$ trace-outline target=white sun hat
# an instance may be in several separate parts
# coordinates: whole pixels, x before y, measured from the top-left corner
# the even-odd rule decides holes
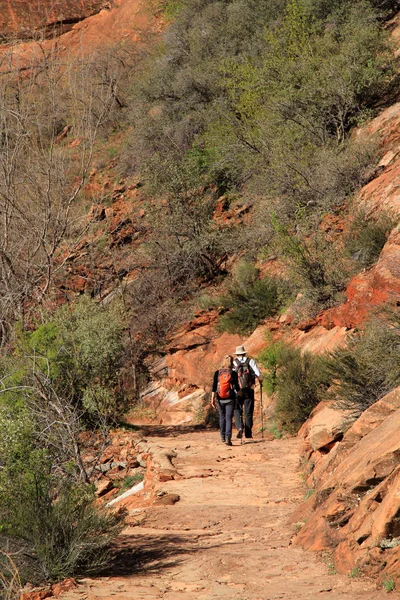
[[[246,354],[246,350],[245,350],[244,346],[237,346],[235,351],[235,355],[242,355]]]

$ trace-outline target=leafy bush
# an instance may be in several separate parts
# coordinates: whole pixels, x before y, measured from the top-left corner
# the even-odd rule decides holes
[[[56,580],[79,574],[96,572],[106,564],[108,548],[112,539],[121,530],[123,515],[109,512],[104,508],[96,507],[94,489],[76,479],[74,466],[70,464],[68,473],[60,468],[59,457],[50,444],[45,446],[34,416],[31,412],[21,411],[11,414],[8,408],[2,408],[0,415],[0,542],[6,541],[17,549],[16,563],[24,577],[37,582]]]
[[[314,356],[306,352],[302,353],[282,342],[270,343],[259,357],[260,364],[264,367],[266,388],[269,394],[276,394],[276,414],[278,425],[291,433],[295,432],[308,417],[311,411],[320,400],[334,400],[338,407],[353,411],[355,417],[400,384],[400,372],[398,367],[400,359],[400,318],[398,310],[388,309],[368,322],[363,330],[353,334],[350,338],[346,347],[339,348],[329,354]]]
[[[65,306],[55,312],[50,321],[44,323],[31,332],[17,332],[16,349],[13,356],[7,355],[0,361],[0,369],[8,379],[2,395],[3,401],[12,400],[14,392],[8,389],[11,383],[22,385],[18,396],[25,394],[31,398],[36,395],[44,395],[46,388],[49,395],[63,399],[65,404],[86,410],[86,414],[100,417],[107,420],[116,416],[118,408],[118,396],[117,383],[123,355],[122,335],[123,331],[122,320],[117,308],[105,307],[84,296],[73,305]]]
[[[84,572],[93,572],[104,564],[107,545],[120,529],[121,517],[96,507],[94,490],[89,484],[89,474],[81,456],[82,434],[85,426],[100,427],[106,438],[110,422],[116,417],[118,393],[117,389],[118,371],[122,359],[121,324],[117,310],[100,306],[88,298],[83,298],[74,305],[57,310],[52,319],[31,332],[16,331],[14,351],[2,356],[0,362],[0,549],[4,540],[13,545],[22,557],[32,557],[18,564],[25,576],[34,581],[53,580]],[[86,440],[91,436],[88,430]]]
[[[328,393],[328,398],[334,398],[341,407],[360,413],[400,384],[400,373],[398,367],[400,359],[400,322],[398,311],[385,313],[372,319],[365,327],[365,329],[354,334],[350,339],[347,347],[335,350],[327,359],[325,369],[333,384]]]
[[[382,214],[376,219],[369,218],[362,212],[358,212],[355,217],[351,225],[350,231],[346,240],[346,250],[357,263],[364,267],[369,267],[377,260],[384,246],[391,231],[396,224],[396,220],[388,214]]]
[[[219,319],[219,326],[222,331],[233,333],[249,334],[264,319],[275,314],[282,303],[282,283],[269,276],[259,279],[259,271],[250,263],[242,261],[237,268],[227,294],[219,299],[219,304],[229,311]]]
[[[279,222],[274,215],[273,222],[276,234],[274,244],[277,250],[283,257],[287,263],[292,283],[302,295],[300,300],[295,305],[301,317],[314,315],[320,311],[331,307],[343,300],[343,294],[351,272],[350,266],[340,251],[330,239],[320,231],[314,232],[313,236],[307,236],[304,231],[295,231]]]
[[[278,195],[294,208],[312,206],[324,207],[338,201],[344,192],[348,193],[342,174],[346,169],[346,153],[343,142],[350,127],[391,78],[390,56],[373,12],[364,3],[346,4],[339,14],[329,15],[327,22],[318,22],[307,14],[300,0],[290,0],[280,26],[269,23],[264,52],[258,60],[247,59],[226,61],[222,68],[223,83],[232,106],[230,111],[224,107],[217,121],[212,123],[214,151],[218,164],[223,164],[228,147],[241,157],[245,179],[256,176],[272,196]]]
[[[279,428],[295,434],[321,399],[321,391],[328,386],[328,377],[322,368],[322,359],[307,352],[303,353],[282,343],[277,343],[269,346],[259,357],[259,361],[266,371],[266,382],[269,393],[276,393],[276,401],[275,414]]]
[[[131,145],[142,158],[149,179],[162,192],[181,180],[184,172],[196,173],[197,181],[213,183],[220,191],[243,184],[281,206],[288,214],[296,212],[299,207],[308,207],[308,213],[339,202],[360,182],[360,162],[366,164],[372,157],[345,141],[348,131],[385,88],[392,76],[391,57],[386,37],[380,28],[373,8],[365,1],[327,3],[321,0],[257,2],[250,0],[223,3],[212,0],[190,0],[185,2],[166,34],[163,46],[143,69],[137,109],[142,111],[140,119],[135,111],[135,139]]]

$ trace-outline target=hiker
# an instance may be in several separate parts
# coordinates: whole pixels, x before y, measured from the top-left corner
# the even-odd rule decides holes
[[[242,346],[237,346],[235,352],[235,358],[233,362],[233,367],[238,376],[239,390],[236,400],[236,405],[234,413],[235,417],[235,424],[238,431],[237,438],[241,439],[244,433],[245,438],[252,439],[253,416],[254,410],[254,388],[255,380],[257,377],[261,389],[263,377],[254,359],[247,357],[245,348]],[[243,409],[244,411],[244,425],[243,422]]]
[[[232,355],[225,356],[219,369],[215,371],[213,380],[211,404],[215,409],[218,403],[221,441],[232,447],[232,420],[236,399],[236,394],[239,390],[238,378],[237,373],[233,370]]]

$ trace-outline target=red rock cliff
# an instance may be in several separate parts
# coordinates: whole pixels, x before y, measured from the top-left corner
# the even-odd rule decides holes
[[[102,8],[111,6],[111,2],[104,0],[58,0],[55,2],[51,0],[0,0],[0,37],[4,40],[15,38],[28,38],[33,36],[35,32],[42,30],[50,32],[55,25],[63,25],[68,26],[100,11]]]

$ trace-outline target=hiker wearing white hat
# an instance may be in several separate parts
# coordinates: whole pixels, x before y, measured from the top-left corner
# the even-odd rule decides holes
[[[239,390],[237,397],[236,407],[234,412],[235,418],[235,425],[238,430],[237,437],[242,439],[243,433],[246,439],[252,438],[253,417],[254,409],[254,387],[255,379],[257,378],[261,387],[263,378],[259,368],[254,359],[247,357],[244,346],[237,346],[235,352],[235,358],[233,362],[233,369],[238,373]],[[243,421],[243,410],[244,412],[244,424]]]

